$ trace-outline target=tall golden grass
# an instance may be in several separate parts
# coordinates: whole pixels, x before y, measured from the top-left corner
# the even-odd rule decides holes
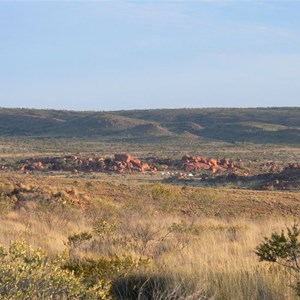
[[[109,230],[103,234],[81,244],[74,250],[77,257],[95,258],[112,255],[130,255],[135,258],[149,258],[149,266],[133,272],[132,276],[153,280],[157,279],[157,290],[156,299],[231,299],[235,300],[252,299],[297,299],[290,287],[293,280],[285,270],[259,262],[254,252],[256,246],[267,236],[286,227],[299,220],[296,214],[280,215],[282,211],[262,214],[257,218],[252,214],[242,213],[234,215],[214,213],[217,207],[219,212],[222,208],[222,192],[209,189],[194,189],[182,190],[182,188],[151,185],[126,188],[120,185],[101,184],[95,181],[87,187],[84,181],[79,181],[75,184],[80,193],[88,193],[92,205],[84,210],[67,205],[42,206],[31,200],[25,207],[3,213],[0,217],[0,242],[6,246],[13,240],[23,240],[34,247],[41,247],[50,255],[55,255],[68,249],[68,237],[76,233],[93,231],[99,222],[105,221]],[[264,200],[263,195],[246,191],[231,195],[232,205],[239,205],[237,196],[255,200],[249,206]],[[70,188],[72,180],[66,181],[55,178],[56,186],[48,187],[56,190]],[[159,288],[161,278],[169,282],[170,290]],[[274,193],[266,193],[266,198],[272,203],[277,201]],[[200,206],[207,207],[206,213],[192,212]],[[292,194],[285,194],[286,198],[292,201]],[[188,212],[184,209],[192,204]],[[230,212],[234,207],[228,207]]]
[[[79,257],[96,257],[113,254],[129,254],[136,258],[141,256],[150,258],[150,267],[140,272],[144,276],[153,276],[158,275],[170,278],[179,286],[189,286],[191,296],[198,291],[209,299],[296,299],[289,286],[290,280],[284,270],[277,268],[271,268],[268,264],[260,263],[254,253],[255,247],[262,241],[263,237],[280,230],[293,223],[294,219],[278,218],[255,221],[241,219],[229,221],[212,218],[203,218],[195,220],[183,220],[178,217],[161,214],[156,214],[156,218],[136,214],[134,218],[119,220],[117,229],[113,236],[115,243],[110,240],[88,242],[84,243],[76,250]],[[52,214],[50,220],[43,216],[31,215],[24,216],[24,212],[13,212],[1,217],[0,226],[1,235],[0,240],[2,244],[7,245],[13,240],[24,240],[34,247],[41,247],[51,255],[59,253],[66,249],[67,238],[74,233],[93,230],[90,220],[86,220],[84,216],[77,214],[68,219]]]

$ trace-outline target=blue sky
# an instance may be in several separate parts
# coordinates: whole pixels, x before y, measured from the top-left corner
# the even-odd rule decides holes
[[[206,107],[300,106],[300,98],[300,1],[113,1],[0,1],[0,106],[84,110],[109,110],[155,108]]]

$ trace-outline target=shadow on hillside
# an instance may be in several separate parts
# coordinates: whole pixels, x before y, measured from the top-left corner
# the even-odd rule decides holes
[[[212,139],[219,140],[226,142],[250,142],[260,144],[268,143],[275,144],[283,144],[298,145],[300,140],[300,130],[294,129],[288,129],[273,131],[266,131],[259,129],[245,126],[241,126],[238,124],[229,124],[231,125],[224,124],[220,124],[216,126],[208,127],[201,131],[201,136]]]

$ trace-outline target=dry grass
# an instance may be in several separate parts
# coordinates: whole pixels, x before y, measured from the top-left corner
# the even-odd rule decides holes
[[[300,193],[261,192],[219,189],[185,188],[147,184],[134,184],[127,179],[123,182],[101,182],[97,179],[31,176],[1,174],[1,182],[14,185],[19,182],[26,186],[37,186],[43,193],[48,194],[76,189],[75,197],[82,193],[90,204],[85,210],[68,204],[48,206],[40,203],[34,198],[17,210],[12,210],[0,216],[0,243],[8,245],[11,240],[24,240],[35,247],[42,247],[51,255],[64,251],[67,247],[66,242],[71,234],[86,231],[91,232],[97,223],[104,220],[110,225],[115,224],[116,230],[81,244],[75,251],[79,257],[96,257],[114,254],[149,258],[149,265],[147,269],[142,269],[135,276],[152,280],[157,288],[156,299],[257,299],[296,299],[288,286],[290,280],[284,271],[259,262],[253,251],[264,237],[275,231],[279,231],[294,222],[299,221]],[[164,295],[161,288],[162,283],[171,286]]]

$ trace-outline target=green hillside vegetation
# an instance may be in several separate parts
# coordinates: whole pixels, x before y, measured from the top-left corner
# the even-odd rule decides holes
[[[0,109],[0,136],[17,136],[90,137],[128,138],[129,139],[144,138],[163,141],[165,137],[183,137],[204,138],[228,142],[242,142],[288,144],[300,144],[300,107],[294,108],[247,108],[243,109],[229,108],[183,109],[138,110],[106,112],[84,112],[49,110],[19,109]]]

